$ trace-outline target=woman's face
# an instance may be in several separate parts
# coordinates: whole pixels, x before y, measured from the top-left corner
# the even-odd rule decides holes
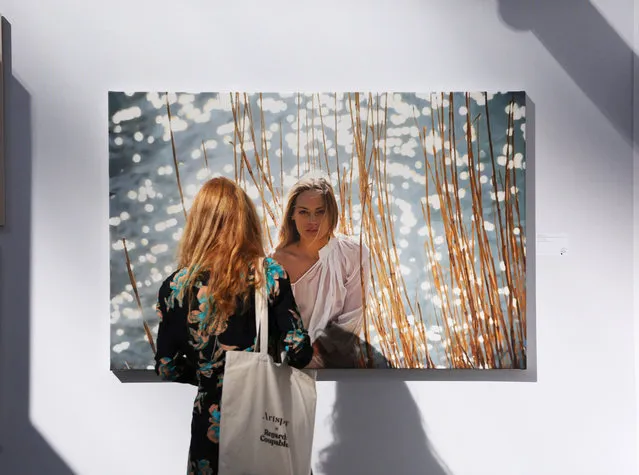
[[[321,192],[317,190],[309,190],[301,193],[296,200],[292,217],[298,232],[303,240],[319,240],[325,238],[329,233],[329,223],[330,221],[326,207],[324,198]]]

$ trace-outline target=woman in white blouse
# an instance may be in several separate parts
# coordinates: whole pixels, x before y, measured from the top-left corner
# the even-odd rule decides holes
[[[364,325],[363,305],[363,294],[369,286],[369,249],[363,244],[360,248],[359,240],[336,233],[339,212],[333,189],[328,181],[321,177],[306,177],[297,182],[290,191],[282,224],[279,231],[279,242],[273,257],[285,267],[291,281],[294,295],[305,327],[316,350],[309,368],[336,367],[354,367],[358,364],[357,360],[359,337]]]

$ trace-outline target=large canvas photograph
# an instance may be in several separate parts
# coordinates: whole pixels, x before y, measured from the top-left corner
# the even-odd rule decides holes
[[[314,368],[469,369],[526,369],[526,94],[521,91],[487,92],[342,92],[308,93],[211,92],[109,92],[110,286],[111,370],[152,370],[159,321],[156,308],[160,284],[176,270],[177,249],[193,199],[204,184],[213,177],[225,177],[241,185],[256,206],[263,229],[265,252],[270,256],[281,256],[284,267],[296,268],[295,255],[286,251],[294,240],[282,241],[284,227],[300,240],[308,230],[318,234],[334,221],[334,230],[317,260],[290,272],[296,301],[318,356]],[[322,186],[325,198],[316,207],[298,193],[310,186]]]

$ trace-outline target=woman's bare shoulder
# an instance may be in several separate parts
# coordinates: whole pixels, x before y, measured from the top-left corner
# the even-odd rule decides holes
[[[283,248],[275,250],[276,251],[272,254],[272,258],[281,264],[285,267],[290,264],[292,260],[294,260],[298,257],[295,251],[295,248],[292,244]]]
[[[274,259],[278,255],[287,257],[294,257],[298,256],[299,252],[299,247],[296,242],[294,242],[282,248],[278,249],[276,249],[273,255]]]

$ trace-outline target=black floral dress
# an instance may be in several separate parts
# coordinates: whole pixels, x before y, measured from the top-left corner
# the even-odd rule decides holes
[[[198,390],[193,409],[187,475],[214,475],[218,473],[220,406],[223,384],[225,358],[226,350],[254,351],[256,339],[255,312],[253,294],[243,310],[237,312],[212,332],[205,329],[204,320],[209,305],[206,290],[208,282],[203,280],[195,284],[192,301],[188,303],[179,300],[178,296],[186,278],[186,269],[180,269],[168,277],[162,284],[158,295],[157,310],[160,321],[158,332],[155,371],[164,380],[196,385]],[[313,351],[308,334],[304,327],[295,302],[289,279],[281,265],[271,258],[265,258],[264,269],[268,295],[269,330],[271,354],[279,354],[276,348],[287,351],[290,366],[304,368],[311,360]]]

